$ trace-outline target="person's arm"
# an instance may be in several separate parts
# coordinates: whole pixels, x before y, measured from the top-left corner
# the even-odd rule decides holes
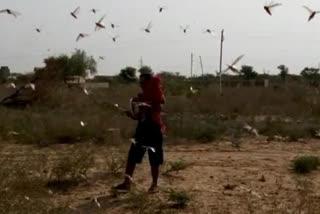
[[[139,120],[132,114],[133,113],[129,110],[123,112],[126,114],[127,118],[128,117],[134,120]]]

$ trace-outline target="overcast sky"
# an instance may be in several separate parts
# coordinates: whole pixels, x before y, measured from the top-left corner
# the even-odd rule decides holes
[[[0,65],[8,65],[13,72],[23,72],[32,71],[34,66],[42,66],[43,59],[49,55],[68,54],[76,48],[85,49],[89,55],[106,57],[104,61],[99,61],[98,68],[99,74],[116,74],[122,68],[128,65],[138,67],[140,57],[143,57],[144,64],[149,65],[157,72],[161,70],[190,74],[190,57],[192,51],[195,55],[194,64],[194,74],[200,74],[199,58],[200,54],[203,60],[205,73],[213,73],[218,69],[219,61],[219,37],[203,33],[204,29],[209,28],[219,31],[225,28],[224,59],[224,64],[229,63],[241,54],[246,54],[240,64],[246,64],[254,66],[258,72],[262,73],[264,69],[269,70],[273,73],[278,72],[276,68],[279,64],[286,64],[289,68],[291,73],[297,73],[307,66],[318,67],[320,62],[320,13],[311,22],[307,22],[308,13],[301,5],[306,5],[315,10],[320,10],[320,0],[278,0],[284,5],[273,10],[273,17],[269,16],[263,9],[265,1],[259,0],[92,0],[1,0],[1,9],[9,8],[22,14],[17,19],[6,14],[0,14]],[[94,23],[100,19],[106,13],[105,24],[113,22],[121,27],[113,31],[109,26],[105,29],[94,33]],[[75,20],[70,14],[77,6],[81,7],[79,19]],[[154,24],[150,35],[140,30],[147,26],[149,20]],[[89,33],[90,37],[80,40],[77,44],[76,38],[79,33]],[[183,34],[178,26],[190,24],[190,28],[187,34]],[[108,33],[114,35],[120,34],[120,39],[115,43],[108,37]],[[159,5],[167,5],[167,10],[160,14],[157,9]],[[88,11],[96,7],[99,11],[96,15]],[[40,35],[34,30],[38,26],[43,30]]]

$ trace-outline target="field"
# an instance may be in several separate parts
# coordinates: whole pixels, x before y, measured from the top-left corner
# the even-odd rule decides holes
[[[243,213],[319,213],[320,189],[319,155],[320,143],[316,138],[319,127],[319,104],[316,90],[308,88],[301,92],[301,86],[288,86],[284,88],[226,88],[223,97],[219,95],[216,87],[197,87],[199,93],[194,94],[189,92],[189,86],[197,83],[188,83],[183,86],[173,88],[170,84],[165,85],[167,101],[163,116],[168,128],[166,135],[165,154],[166,161],[161,170],[159,194],[149,195],[146,191],[150,184],[150,173],[147,158],[138,168],[133,179],[134,189],[128,194],[117,194],[110,188],[122,181],[125,161],[136,123],[127,118],[116,109],[113,104],[128,106],[128,99],[136,94],[139,89],[135,84],[113,86],[107,90],[91,90],[89,96],[85,95],[80,87],[71,88],[58,85],[53,87],[51,92],[44,97],[39,91],[39,99],[24,109],[0,108],[0,188],[0,213]],[[260,136],[255,136],[243,128],[246,123],[258,130]],[[297,164],[298,157],[308,159],[301,165]],[[1,90],[2,97],[11,91]],[[81,120],[86,126],[80,125]]]
[[[267,142],[264,138],[260,139],[245,139],[241,149],[235,149],[228,140],[220,141],[213,144],[202,144],[166,145],[166,159],[171,162],[182,162],[186,163],[186,168],[161,175],[160,183],[161,189],[160,194],[147,196],[145,192],[150,183],[149,174],[149,167],[146,161],[138,168],[134,181],[136,185],[136,192],[128,195],[114,196],[110,190],[113,185],[121,182],[121,169],[113,168],[109,158],[114,158],[115,163],[121,164],[121,159],[125,158],[128,145],[124,145],[122,149],[97,146],[87,143],[79,145],[56,145],[41,149],[36,146],[1,144],[1,158],[10,158],[10,162],[19,162],[23,161],[23,165],[45,164],[41,158],[46,155],[46,161],[53,162],[64,156],[73,156],[75,148],[90,148],[90,154],[94,157],[95,163],[88,170],[86,180],[79,185],[62,190],[51,187],[45,187],[46,191],[54,192],[46,197],[50,203],[66,207],[64,213],[319,213],[320,172],[315,172],[307,176],[296,175],[292,171],[292,160],[297,156],[316,154],[320,147],[319,142],[313,141],[306,143],[295,143],[285,144],[277,142]],[[187,207],[177,209],[168,199],[168,192],[172,189],[178,191],[184,191],[191,199]],[[44,199],[26,188],[24,194],[31,199],[22,204],[27,210],[36,207],[25,203],[39,203]],[[93,201],[96,196],[101,208]],[[36,174],[41,172],[32,172],[32,176]],[[38,183],[30,184],[37,187]],[[69,207],[76,208],[73,212]]]

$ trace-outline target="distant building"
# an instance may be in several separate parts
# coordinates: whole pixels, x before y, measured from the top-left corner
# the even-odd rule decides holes
[[[86,88],[108,88],[110,87],[110,83],[108,82],[87,82],[85,85]]]
[[[109,88],[110,86],[110,82],[112,81],[113,77],[109,76],[96,76],[92,79],[86,79],[82,76],[67,76],[65,80],[68,85],[79,85],[83,86],[87,88]]]
[[[92,79],[86,82],[85,86],[88,88],[109,88],[110,86],[110,84],[114,78],[113,76],[108,76],[98,75],[100,76],[96,76]]]
[[[7,79],[10,75],[10,70],[8,66],[2,66],[0,69],[0,81],[3,81]]]
[[[84,77],[82,76],[67,76],[66,79],[66,83],[72,85],[82,85],[86,83],[86,81]]]
[[[100,82],[98,83],[105,82],[109,82],[109,83],[113,81],[114,80],[114,76],[107,76],[101,75],[97,75],[90,81],[93,82]]]

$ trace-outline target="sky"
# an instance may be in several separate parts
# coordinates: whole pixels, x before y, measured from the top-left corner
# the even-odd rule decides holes
[[[87,54],[95,57],[104,56],[105,60],[98,60],[98,74],[103,75],[113,75],[119,73],[120,69],[129,66],[138,67],[141,56],[145,65],[151,66],[156,73],[162,71],[178,72],[184,75],[190,75],[191,59],[191,52],[194,56],[194,75],[201,75],[199,56],[203,58],[204,72],[214,74],[219,68],[219,49],[220,45],[219,32],[225,28],[225,38],[223,54],[223,67],[242,54],[246,55],[238,65],[251,65],[260,73],[267,72],[278,73],[277,66],[281,64],[287,65],[292,73],[298,73],[305,67],[318,67],[320,62],[320,13],[311,22],[307,21],[309,14],[301,5],[306,5],[315,10],[320,10],[320,0],[278,0],[284,5],[274,9],[272,17],[262,9],[266,1],[260,0],[112,0],[1,0],[0,10],[9,8],[22,14],[17,18],[4,14],[0,14],[0,66],[9,66],[12,72],[18,72],[22,73],[32,71],[34,67],[43,67],[43,59],[49,56],[56,56],[60,54],[69,54],[76,48],[85,50]],[[94,31],[95,24],[103,15],[107,15],[104,22],[107,26],[106,30]],[[80,5],[79,19],[75,20],[69,13]],[[151,20],[153,26],[150,35],[141,30],[146,27]],[[79,33],[89,33],[89,37],[76,42],[76,38]],[[203,32],[207,27],[217,32],[216,36],[210,35]],[[182,31],[179,25],[191,25],[186,35]],[[111,21],[121,27],[114,30],[109,26]],[[111,40],[110,35],[120,35],[116,43]],[[160,5],[168,8],[161,13],[157,12]],[[92,8],[100,9],[96,15],[90,12]],[[41,28],[42,32],[38,34],[34,28]]]

